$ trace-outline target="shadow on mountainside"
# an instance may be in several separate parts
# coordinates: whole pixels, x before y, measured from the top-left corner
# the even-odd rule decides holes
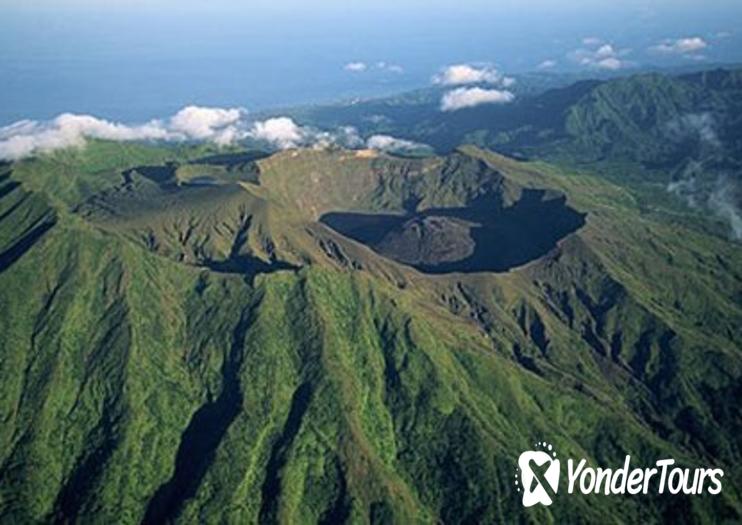
[[[434,208],[403,215],[336,212],[326,214],[319,220],[336,231],[368,246],[381,255],[416,268],[424,273],[439,274],[458,272],[504,272],[542,257],[555,248],[558,241],[585,225],[585,215],[567,206],[565,197],[549,198],[544,190],[524,190],[520,199],[510,207],[498,209],[484,202],[476,202],[465,208]]]

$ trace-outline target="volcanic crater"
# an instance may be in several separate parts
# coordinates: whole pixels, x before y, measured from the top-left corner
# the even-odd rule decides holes
[[[330,212],[323,215],[320,221],[342,235],[364,244],[382,256],[413,267],[424,273],[439,274],[458,272],[504,272],[531,262],[549,253],[560,240],[582,227],[585,223],[585,215],[569,207],[564,196],[551,191],[525,188],[518,200],[508,207],[498,207],[484,197],[465,207],[445,208],[433,208],[405,213]]]

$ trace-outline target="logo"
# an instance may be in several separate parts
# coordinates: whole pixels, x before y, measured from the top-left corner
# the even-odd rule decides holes
[[[592,467],[587,459],[583,458],[577,461],[571,458],[566,461],[567,469],[567,482],[566,493],[570,495],[578,492],[582,494],[627,495],[647,494],[651,492],[674,495],[679,494],[694,495],[707,493],[715,496],[722,491],[723,470],[716,468],[698,468],[692,469],[675,466],[675,460],[670,458],[658,460],[652,468],[632,467],[630,455],[626,455],[623,464],[617,468]],[[518,492],[522,494],[522,503],[524,507],[531,507],[537,504],[548,506],[554,503],[559,487],[561,465],[553,445],[546,442],[537,442],[534,450],[529,450],[520,454],[514,483]]]
[[[545,506],[551,505],[558,490],[560,471],[560,464],[552,445],[544,442],[539,442],[535,446],[542,449],[523,452],[519,457],[518,464],[520,475],[520,484],[518,480],[518,472],[515,481],[518,491],[522,491],[522,502],[525,507],[530,507],[539,503]]]

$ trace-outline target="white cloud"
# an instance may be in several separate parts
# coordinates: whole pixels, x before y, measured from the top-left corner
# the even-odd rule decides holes
[[[209,140],[221,145],[229,144],[240,138],[239,124],[246,112],[238,108],[227,109],[190,106],[181,110],[167,122],[153,120],[145,124],[132,126],[108,121],[88,115],[62,114],[49,122],[23,121],[0,129],[0,158],[15,160],[31,155],[69,147],[78,147],[84,145],[86,139],[91,138],[122,141],[157,140]]]
[[[364,142],[359,135],[357,129],[351,126],[340,127],[332,131],[325,131],[306,126],[299,126],[291,117],[282,116],[272,118],[262,121],[255,122],[246,134],[247,137],[264,142],[278,149],[287,149],[301,147],[309,147],[321,149],[336,146],[350,148],[364,147]]]
[[[442,111],[453,111],[465,108],[469,108],[484,104],[502,104],[511,102],[515,98],[513,93],[505,90],[489,89],[476,88],[459,88],[445,93],[442,98],[440,107]]]
[[[177,113],[167,121],[153,120],[141,125],[127,125],[108,121],[88,115],[62,114],[50,121],[44,122],[25,120],[0,128],[0,159],[16,160],[33,155],[70,147],[82,147],[87,139],[101,139],[119,141],[138,141],[159,140],[168,141],[201,140],[211,141],[220,145],[230,144],[244,137],[244,124],[245,110],[240,108],[225,109],[188,106]]]
[[[603,40],[599,38],[595,37],[586,37],[582,39],[582,44],[586,46],[597,46],[602,44]]]
[[[366,142],[366,148],[382,151],[388,151],[392,152],[397,151],[409,151],[423,148],[430,149],[428,145],[387,135],[372,135]]]
[[[665,40],[656,45],[649,48],[651,51],[663,54],[673,54],[680,55],[696,53],[700,52],[708,47],[708,43],[701,37],[687,37],[673,40]]]
[[[351,72],[363,72],[368,69],[368,65],[364,62],[350,62],[344,66],[344,70]]]
[[[174,115],[170,120],[170,130],[175,133],[181,133],[187,138],[199,140],[209,140],[221,145],[229,144],[235,141],[240,134],[238,126],[246,113],[243,109],[237,108],[226,109],[192,106],[187,106]]]
[[[377,125],[382,124],[390,124],[394,122],[391,118],[386,115],[378,114],[374,114],[363,118],[363,120]]]
[[[721,144],[716,131],[717,125],[712,113],[704,112],[706,113],[691,113],[672,120],[666,126],[670,138],[676,141],[684,140],[690,137],[695,137],[700,141],[715,148],[720,148]]]
[[[379,61],[375,64],[375,68],[382,71],[387,71],[393,73],[399,74],[404,73],[404,68],[397,64],[392,64],[385,61]]]
[[[490,66],[481,66],[479,67],[466,64],[459,64],[446,67],[437,75],[433,77],[433,83],[449,86],[483,83],[496,84],[510,83],[515,82],[511,78],[503,76],[498,70]]]
[[[0,160],[16,160],[61,149],[84,146],[87,139],[100,139],[116,141],[208,141],[220,145],[232,144],[245,139],[253,139],[273,148],[282,149],[301,147],[325,148],[329,147],[362,148],[367,146],[355,127],[349,126],[340,127],[328,131],[300,125],[289,117],[279,116],[260,121],[250,122],[244,109],[238,108],[211,108],[187,106],[168,119],[152,120],[142,125],[128,125],[112,122],[87,115],[63,114],[48,122],[25,120],[0,128]],[[378,137],[370,142],[381,149],[413,147],[402,142],[392,143]]]
[[[255,122],[248,133],[248,136],[255,139],[264,141],[283,149],[295,147],[305,141],[307,135],[303,128],[296,124],[291,118],[285,117],[269,118],[264,121]]]
[[[687,53],[696,52],[709,47],[706,41],[699,37],[694,37],[692,38],[686,38],[678,40],[674,43],[673,47],[683,53]]]
[[[364,141],[360,136],[357,129],[352,126],[344,126],[337,129],[334,133],[330,133],[333,143],[348,148],[359,148],[364,146]]]
[[[595,52],[595,58],[605,58],[612,57],[616,56],[617,52],[611,44],[604,44],[598,48]]]
[[[368,71],[383,71],[396,74],[400,74],[404,73],[404,69],[401,65],[385,62],[387,61],[380,61],[370,64],[364,62],[359,61],[346,64],[344,68],[347,72],[360,73]]]
[[[85,115],[63,114],[48,123],[25,120],[0,129],[0,159],[17,160],[38,153],[44,153],[59,149],[84,145],[86,138],[96,138],[122,141],[164,139],[168,138],[168,131],[158,122],[154,121],[141,126],[131,127],[106,121]]]
[[[707,207],[719,218],[726,221],[730,228],[730,235],[733,240],[742,241],[742,211],[739,207],[739,198],[742,194],[742,190],[736,182],[724,174],[719,174],[712,189],[704,188],[699,182],[699,175],[708,174],[703,164],[698,161],[689,161],[679,179],[668,184],[667,191],[685,199],[688,205],[695,208]]]
[[[742,240],[742,212],[738,206],[740,191],[733,181],[724,176],[717,178],[716,187],[709,197],[708,201],[708,205],[717,216],[727,221],[730,227],[730,233],[732,238],[738,241]]]
[[[593,47],[600,46],[594,49],[579,48],[568,54],[568,58],[584,66],[597,69],[610,70],[619,70],[631,66],[632,63],[622,58],[631,52],[629,49],[616,49],[611,43],[603,43],[597,39],[585,39],[592,41]]]
[[[617,70],[622,69],[625,65],[623,61],[614,57],[609,57],[600,60],[594,63],[594,66],[600,69],[611,70]]]
[[[557,66],[557,62],[554,60],[549,59],[542,62],[538,65],[538,69],[551,69]]]

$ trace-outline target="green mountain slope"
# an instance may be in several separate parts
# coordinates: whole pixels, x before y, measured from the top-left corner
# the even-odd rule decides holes
[[[164,149],[97,142],[86,148],[5,166],[0,186],[0,518],[4,522],[354,522],[363,523],[551,521],[738,521],[742,512],[739,490],[742,309],[742,251],[737,244],[643,213],[630,193],[598,178],[561,171],[547,164],[519,162],[469,147],[440,158],[403,159],[371,152],[293,150],[258,160],[244,158],[231,169],[202,149]],[[585,219],[505,271],[470,271],[467,253],[446,253],[447,267],[436,266],[448,242],[423,244],[434,266],[417,270],[374,244],[342,233],[323,218],[332,212],[401,217],[468,209],[499,222],[536,191],[544,203]],[[543,438],[553,443],[561,457],[587,457],[602,464],[619,465],[627,453],[641,466],[672,456],[684,465],[725,468],[724,489],[721,495],[617,497],[563,495],[553,506],[523,509],[513,481],[518,454]],[[513,229],[493,232],[487,248],[506,250]],[[466,226],[481,245],[476,224]]]
[[[605,80],[582,80],[569,85],[558,85],[547,90],[523,91],[511,104],[487,104],[451,112],[441,112],[439,102],[443,91],[428,92],[426,97],[400,97],[342,105],[310,108],[298,114],[302,122],[323,127],[355,125],[364,136],[380,133],[429,144],[441,153],[448,153],[464,143],[491,149],[516,158],[545,160],[570,169],[579,169],[605,177],[632,190],[644,207],[685,220],[687,215],[693,216],[688,222],[739,240],[742,236],[742,105],[742,69],[708,69],[685,74],[647,73]]]
[[[429,93],[422,101],[412,96],[359,102],[351,104],[310,108],[297,114],[305,121],[324,127],[347,125],[357,126],[363,134],[386,133],[430,144],[442,152],[452,151],[462,143],[470,143],[508,153],[555,158],[571,155],[575,161],[590,164],[600,160],[629,160],[656,166],[670,166],[687,157],[697,155],[699,126],[713,127],[716,145],[724,151],[720,156],[739,164],[742,148],[740,141],[740,92],[742,88],[742,69],[717,69],[682,75],[648,73],[607,80],[583,80],[542,91],[522,92],[512,104],[479,106],[451,112],[440,111],[440,90]]]

